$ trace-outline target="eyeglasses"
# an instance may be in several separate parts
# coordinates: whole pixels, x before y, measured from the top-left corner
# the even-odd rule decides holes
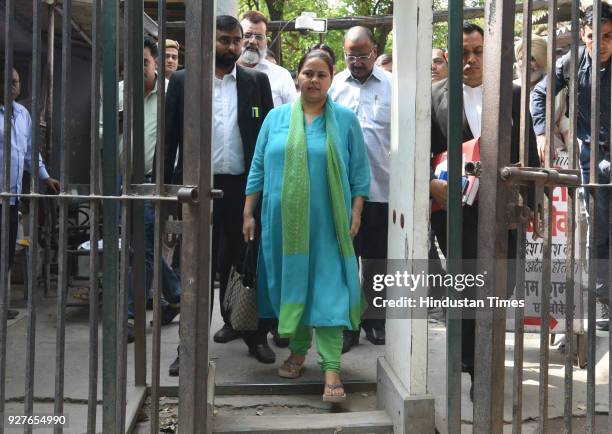
[[[356,63],[354,62],[360,61],[364,62],[368,60],[372,57],[373,51],[373,50],[367,55],[360,55],[358,56],[354,55],[350,55],[345,52],[344,54],[345,56],[345,60],[350,63]]]
[[[247,40],[251,40],[254,37],[257,42],[263,42],[266,38],[266,36],[261,34],[250,33],[246,33],[243,35],[243,39],[249,41]]]

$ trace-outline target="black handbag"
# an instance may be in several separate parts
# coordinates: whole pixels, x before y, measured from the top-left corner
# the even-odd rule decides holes
[[[246,246],[242,263],[233,265],[231,269],[225,295],[224,306],[228,314],[232,328],[237,331],[250,331],[258,329],[257,295],[255,286],[257,258],[256,243],[253,241],[249,241]]]

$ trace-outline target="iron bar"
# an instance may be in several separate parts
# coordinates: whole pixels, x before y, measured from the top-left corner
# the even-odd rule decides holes
[[[181,201],[180,196],[168,196],[146,195],[138,196],[133,194],[127,195],[117,195],[115,196],[91,194],[93,195],[85,195],[62,193],[58,195],[42,194],[26,194],[4,193],[0,193],[0,198],[8,197],[29,198],[45,198],[54,199],[58,201],[77,200],[85,200],[108,201],[120,202],[127,201],[153,201],[174,202]]]
[[[393,23],[393,15],[378,15],[376,16],[359,16],[332,18],[328,19],[328,30],[345,30],[357,25],[368,27],[391,27]],[[295,31],[295,23],[284,20],[274,20],[269,22],[267,28],[269,32],[288,31]],[[463,8],[463,15],[465,19],[482,18],[485,14],[485,8],[480,7],[478,8]],[[433,23],[448,22],[451,12],[451,8],[447,11],[433,11]],[[548,8],[548,2],[544,0],[537,0],[533,2],[533,10],[539,10]],[[173,21],[166,24],[169,29],[185,28],[185,21]],[[516,4],[516,13],[522,12],[525,3]]]
[[[54,2],[47,5],[48,20],[47,25],[47,89],[45,113],[46,133],[46,148],[43,154],[45,161],[50,162],[50,157],[52,154],[54,135],[53,137],[54,125],[54,94],[55,76],[54,72],[55,58],[55,16],[53,12]]]
[[[89,259],[90,269],[89,279],[90,283],[89,294],[89,372],[88,401],[87,434],[96,434],[98,371],[98,326],[99,318],[98,311],[99,307],[98,296],[99,255],[94,246],[98,246],[99,232],[99,203],[95,200],[90,200],[90,243],[91,247]],[[101,19],[101,0],[93,0],[92,5],[92,45],[91,86],[90,90],[91,96],[91,114],[90,137],[91,141],[90,162],[90,191],[94,194],[99,194],[99,169],[100,159],[99,154],[100,150],[99,145],[100,137],[98,128],[100,113],[98,103],[100,99],[100,71],[102,54],[100,45]]]
[[[103,298],[103,433],[116,433],[118,415],[115,409],[119,393],[117,389],[117,292],[117,244],[118,240],[117,221],[117,202],[106,199],[103,203],[103,237],[105,245],[104,251]],[[105,158],[103,160],[103,194],[107,196],[119,196],[118,186],[117,149],[116,143],[118,127],[117,106],[117,26],[118,2],[103,1],[102,6],[103,46],[103,111],[102,115],[103,125],[103,150]]]
[[[586,434],[594,434],[596,430],[595,409],[596,404],[595,389],[596,349],[596,284],[599,266],[598,261],[599,257],[596,250],[597,237],[596,230],[598,218],[598,212],[596,204],[597,198],[606,193],[590,189],[589,210],[589,247],[591,260],[589,266],[587,317],[588,321],[587,344],[587,417]],[[598,175],[599,153],[600,105],[599,91],[601,75],[600,70],[601,4],[601,0],[593,0],[593,14],[591,72],[591,94],[590,169],[590,184],[599,183]]]
[[[135,334],[134,351],[135,363],[134,367],[135,381],[137,385],[145,387],[147,383],[147,357],[145,331],[146,327],[146,301],[147,293],[145,271],[145,246],[144,211],[145,201],[133,202],[133,221],[138,223],[134,224],[132,229],[134,254],[132,265],[134,300],[134,330]],[[144,8],[142,0],[134,0],[133,4],[134,10],[132,14],[131,27],[133,36],[131,41],[132,49],[135,54],[133,59],[136,72],[132,78],[132,97],[134,102],[132,106],[132,116],[133,150],[131,182],[129,189],[130,194],[154,195],[155,191],[151,188],[140,193],[134,184],[145,184],[144,161],[144,78],[137,68],[142,68],[143,59],[137,56],[143,51],[143,12]],[[161,69],[163,62],[159,64]]]
[[[120,202],[120,218],[121,224],[120,237],[122,244],[119,254],[119,291],[117,301],[117,380],[116,423],[116,433],[122,433],[125,429],[127,370],[127,308],[128,292],[130,284],[130,257],[131,201]],[[133,77],[141,72],[135,70],[133,62],[136,57],[131,42],[134,37],[135,29],[131,29],[131,21],[133,17],[133,0],[124,1],[123,14],[123,94],[118,96],[123,101],[122,108],[122,131],[118,131],[123,137],[123,147],[119,151],[121,158],[122,178],[121,189],[123,195],[127,194],[131,177],[132,149],[132,108],[134,103],[133,94]],[[142,68],[142,59],[139,64]]]
[[[210,307],[211,212],[212,204],[210,200],[201,200],[196,203],[183,203],[184,239],[193,241],[182,245],[181,257],[182,287],[181,307],[179,400],[184,404],[179,408],[179,418],[182,432],[210,432],[212,428],[212,410],[207,404],[209,357],[208,350]],[[201,191],[210,192],[212,178],[211,153],[213,82],[215,48],[215,11],[214,2],[202,2],[198,0],[186,0],[186,56],[185,97],[183,182],[187,185],[198,185]]]
[[[608,276],[608,309],[609,311],[610,300],[612,300],[612,261],[609,261]],[[610,410],[610,403],[612,403],[612,385],[608,381],[608,389],[609,387],[608,396],[608,429],[612,428],[612,413]],[[609,334],[608,339],[608,355],[612,354],[612,339]],[[612,250],[612,225],[609,225],[610,230],[609,235],[609,249]],[[612,357],[609,358],[608,372],[612,372]],[[609,203],[609,219],[612,219],[612,203]],[[612,317],[608,314],[608,327],[612,326]],[[612,89],[612,74],[610,74],[610,78],[611,84],[610,88]],[[612,91],[608,98],[612,101]],[[610,125],[612,126],[612,110],[611,113],[611,121]],[[608,68],[612,68],[612,59],[611,64]],[[610,184],[612,185],[612,178],[611,176]]]
[[[3,197],[1,213],[2,217],[0,237],[1,241],[0,254],[0,415],[2,422],[0,426],[0,434],[4,433],[5,407],[6,354],[7,346],[7,317],[9,301],[8,297],[9,289],[9,224],[10,201],[8,197]],[[4,91],[4,98],[1,102],[4,106],[3,167],[3,192],[10,191],[11,136],[12,132],[12,97],[11,92],[13,60],[13,47],[12,34],[14,23],[14,0],[6,0],[5,5],[5,34],[4,81],[3,85]]]
[[[46,100],[44,109],[45,117],[45,148],[43,154],[44,159],[51,168],[51,155],[53,155],[54,129],[55,114],[54,112],[55,58],[55,15],[53,11],[55,0],[51,3],[47,4],[47,58],[46,85],[47,89]],[[45,242],[43,257],[45,282],[45,296],[47,295],[51,285],[51,243]],[[52,239],[54,235],[55,213],[48,201],[43,201],[44,206],[51,209],[44,216],[49,220],[45,222],[44,235],[47,240]]]
[[[28,270],[27,305],[28,324],[27,329],[27,348],[26,353],[24,415],[33,416],[36,336],[36,311],[34,290],[37,286],[36,275],[38,260],[38,221],[39,199],[29,200],[29,211],[30,245],[27,252],[28,258]],[[32,33],[32,96],[31,115],[32,119],[31,146],[31,164],[30,191],[37,193],[39,189],[38,175],[39,171],[40,124],[39,120],[40,114],[41,51],[41,25],[42,5],[40,1],[33,0]],[[28,423],[24,428],[24,434],[31,434],[33,426]]]
[[[480,154],[483,167],[504,167],[510,162],[512,117],[512,56],[508,55],[512,51],[515,7],[514,2],[499,0],[488,0],[485,5],[484,52],[483,65],[486,65],[486,72],[483,76],[483,95],[482,132],[480,144]],[[504,386],[505,370],[505,334],[506,324],[505,309],[484,308],[476,311],[475,385],[474,402],[474,433],[499,433],[503,431]],[[505,261],[508,251],[508,237],[505,219],[508,194],[497,171],[483,170],[479,189],[478,244],[478,271],[487,273],[486,285],[478,291],[479,299],[488,296],[507,297],[507,267]]]
[[[155,231],[153,265],[153,328],[152,351],[151,398],[151,434],[156,434],[159,430],[160,364],[161,338],[161,301],[162,279],[162,266],[161,259],[163,242],[162,237],[162,206],[161,202],[155,202]],[[159,45],[160,71],[157,78],[157,126],[156,157],[154,170],[156,182],[155,189],[157,194],[163,193],[164,171],[165,109],[165,70],[166,16],[166,0],[158,0],[158,24]]]
[[[566,240],[568,247],[566,259],[566,314],[565,347],[564,418],[564,434],[572,434],[573,404],[573,364],[574,342],[573,324],[574,320],[574,297],[575,281],[574,277],[575,257],[575,228],[576,212],[579,208],[577,202],[576,189],[568,189],[568,224],[569,232]],[[570,136],[571,140],[568,151],[568,168],[572,170],[576,169],[577,155],[577,137],[576,133],[577,115],[577,93],[578,71],[580,0],[572,0],[572,29],[570,50],[571,50],[569,97]]]
[[[523,28],[522,45],[523,59],[521,72],[521,94],[519,158],[522,167],[527,166],[529,161],[530,125],[529,109],[530,91],[530,79],[532,28],[533,0],[526,0],[523,4],[523,13],[522,20]],[[524,307],[518,307],[515,311],[514,355],[513,372],[513,434],[522,434],[522,413],[524,337]],[[517,239],[516,294],[516,300],[522,300],[525,296],[525,274],[526,232],[527,226],[522,222],[518,224]],[[517,191],[527,198],[527,189],[523,187]],[[504,175],[502,170],[502,180]]]
[[[543,240],[541,307],[540,344],[539,355],[539,432],[548,432],[549,372],[550,308],[550,296],[552,285],[552,234],[553,186],[548,186],[548,194],[544,195],[545,234]],[[550,0],[548,12],[547,68],[546,117],[545,139],[547,144],[546,149],[544,167],[548,170],[553,167],[555,150],[555,95],[556,37],[556,8],[557,4],[556,0]]]
[[[560,186],[581,186],[580,174],[564,173],[554,169],[548,168],[535,171],[528,168],[514,167],[505,167],[500,170],[500,175],[502,180],[514,183],[523,183],[534,182],[551,187]]]
[[[68,285],[68,267],[66,250],[68,235],[67,231],[68,209],[66,201],[61,201],[59,205],[59,218],[58,222],[59,228],[58,252],[57,317],[56,366],[55,377],[55,392],[54,415],[64,415],[64,384],[65,352],[65,327],[66,301]],[[60,184],[60,191],[65,192],[69,181],[69,170],[70,140],[69,131],[70,115],[69,111],[70,103],[69,97],[70,95],[72,43],[70,20],[72,13],[72,0],[65,0],[63,4],[64,10],[62,21],[62,60],[60,108],[61,112]],[[63,430],[63,425],[54,425],[54,434],[61,434]]]
[[[462,272],[462,219],[463,215],[462,202],[462,185],[463,103],[463,2],[450,2],[449,7],[449,18],[448,113],[447,147],[448,155],[448,175],[447,230],[447,270],[449,274],[458,274]],[[459,309],[449,309],[447,320],[446,350],[447,358],[446,374],[447,422],[448,432],[459,432],[461,425],[461,357],[462,313]],[[455,297],[454,291],[450,290],[446,296]]]

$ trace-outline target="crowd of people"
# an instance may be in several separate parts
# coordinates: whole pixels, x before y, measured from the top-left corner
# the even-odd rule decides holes
[[[287,378],[299,378],[314,333],[325,379],[323,400],[336,402],[344,399],[345,395],[340,376],[340,355],[359,343],[359,332],[363,327],[367,339],[377,346],[385,343],[384,318],[363,320],[358,258],[386,259],[387,247],[391,104],[391,56],[379,56],[371,29],[357,26],[347,31],[344,40],[345,71],[336,75],[336,53],[326,44],[313,45],[301,59],[294,79],[267,47],[267,17],[258,11],[247,11],[239,20],[230,16],[217,16],[212,151],[213,185],[225,194],[213,202],[212,259],[211,288],[218,280],[222,327],[214,333],[213,340],[220,344],[242,338],[250,354],[263,363],[274,363],[277,357],[267,341],[270,332],[277,347],[289,347],[290,355],[278,368],[278,375]],[[178,70],[179,42],[167,39],[165,66],[166,85],[164,182],[182,184],[183,116],[185,70]],[[241,262],[245,243],[251,239],[259,246],[257,281],[259,328],[247,332],[234,330],[223,302],[232,265]],[[144,38],[145,99],[145,151],[145,175],[152,181],[155,145],[158,51],[152,39]],[[162,324],[170,323],[179,312],[181,284],[172,267],[162,260]],[[150,298],[155,210],[147,203],[145,217],[146,249],[146,295]],[[130,285],[128,341],[133,342],[133,292]],[[179,375],[179,356],[169,368],[170,375]],[[377,270],[364,268],[366,280]],[[371,290],[364,291],[370,300],[374,295]]]
[[[230,16],[217,16],[212,157],[214,188],[224,190],[224,197],[213,201],[212,282],[219,280],[219,303],[224,325],[214,333],[214,341],[221,344],[242,338],[250,354],[263,363],[274,363],[277,355],[267,342],[269,333],[278,347],[289,347],[290,355],[277,369],[282,378],[300,378],[314,335],[325,382],[323,400],[336,402],[345,398],[340,373],[341,355],[359,343],[361,329],[373,345],[385,345],[385,320],[371,307],[373,275],[386,272],[391,129],[392,57],[378,52],[371,30],[356,26],[344,34],[342,55],[346,68],[336,74],[337,56],[327,44],[316,44],[304,54],[294,75],[281,66],[267,44],[267,18],[259,11],[247,11],[239,20]],[[176,72],[178,43],[168,40],[165,63],[167,82],[164,172],[165,183],[182,183],[184,69]],[[246,241],[259,245],[256,283],[259,320],[256,331],[235,331],[223,302],[232,265],[241,262]],[[463,141],[478,138],[481,132],[483,76],[484,31],[478,25],[466,22],[463,28]],[[531,50],[529,87],[531,95],[529,166],[541,166],[545,150],[546,40],[534,34]],[[445,49],[433,48],[431,68],[432,96],[431,123],[431,156],[447,150],[448,54]],[[557,61],[554,149],[567,149],[569,139],[567,54]],[[431,240],[446,254],[446,181],[431,177],[430,194],[441,210],[431,214]],[[580,49],[579,95],[590,95],[590,61],[592,54],[592,7],[585,11],[581,32],[585,48]],[[609,95],[612,20],[608,4],[603,5],[600,62],[602,69],[601,95]],[[478,202],[463,207],[463,259],[477,259]],[[588,171],[590,106],[579,98],[578,134],[583,172]],[[463,319],[462,368],[474,379],[475,320]],[[180,281],[174,280],[172,268],[164,264],[165,281],[179,283],[163,286],[165,319],[171,321],[178,312]],[[518,77],[513,84],[511,160],[518,161],[521,81]],[[609,160],[609,99],[601,98],[600,168]],[[514,47],[518,72],[523,66],[523,43],[519,40]],[[598,287],[601,301],[607,304],[605,276],[601,274]],[[605,234],[597,245],[597,258],[607,257]],[[515,232],[509,231],[509,257],[515,256]],[[170,375],[179,375],[179,356],[170,367]],[[147,54],[158,57],[145,39],[145,70]],[[154,94],[154,86],[148,86],[145,99]],[[147,262],[152,260],[152,247],[148,244]],[[610,175],[602,168],[601,181]],[[153,109],[144,116],[157,117]],[[368,303],[363,311],[362,294]],[[151,225],[152,212],[145,223]]]
[[[216,17],[216,47],[213,91],[212,148],[213,187],[224,191],[224,196],[213,201],[211,289],[219,282],[219,302],[223,325],[212,337],[219,344],[242,338],[250,354],[262,363],[274,363],[277,357],[267,341],[269,333],[278,347],[288,347],[291,355],[277,367],[279,377],[300,378],[314,335],[325,382],[323,401],[339,402],[346,398],[341,378],[341,355],[359,343],[361,329],[371,344],[385,345],[385,318],[371,309],[373,275],[386,272],[389,204],[392,80],[393,64],[391,55],[379,53],[371,30],[357,25],[344,34],[342,56],[345,68],[337,74],[337,55],[327,44],[315,44],[302,56],[295,74],[282,67],[268,45],[266,16],[258,11],[247,11],[239,19],[225,15]],[[529,83],[513,82],[512,133],[512,161],[518,161],[521,85],[530,86],[531,104],[529,166],[541,165],[548,145],[545,137],[547,76],[546,40],[535,35],[532,40]],[[164,183],[182,185],[184,95],[185,71],[179,69],[181,43],[167,38],[163,63],[166,88]],[[256,331],[235,331],[223,303],[232,265],[241,263],[246,241],[258,245],[257,288],[259,322]],[[481,133],[483,79],[487,72],[483,62],[484,32],[478,25],[466,22],[463,27],[463,141],[479,137]],[[579,51],[577,132],[584,183],[589,178],[591,65],[593,56],[593,7],[585,10],[581,31],[584,47]],[[598,182],[610,182],[610,59],[612,55],[612,16],[609,5],[603,2],[600,49],[600,103],[601,129],[594,145],[599,147]],[[145,180],[153,183],[157,122],[158,76],[162,68],[155,40],[144,38],[144,156]],[[448,53],[442,48],[433,48],[431,66],[431,152],[433,156],[447,149],[448,101]],[[27,110],[13,101],[11,192],[18,193],[23,166],[29,166],[31,122]],[[558,59],[555,69],[556,103],[554,149],[567,149],[570,138],[568,113],[569,53]],[[162,324],[170,324],[180,311],[181,285],[179,277],[171,265],[162,259]],[[431,238],[446,253],[446,222],[447,182],[431,175],[430,194],[441,210],[431,214]],[[150,301],[154,259],[155,209],[149,201],[145,205],[145,293]],[[608,260],[608,192],[598,195],[599,218],[590,224],[597,235],[592,257]],[[463,207],[463,259],[477,259],[478,202]],[[463,319],[462,368],[473,380],[475,329],[473,319]],[[607,268],[599,267],[597,295],[607,305]],[[133,342],[134,295],[130,284],[128,342]],[[38,175],[55,192],[59,183],[48,175],[41,160]],[[514,47],[519,71],[524,64],[522,41]],[[14,199],[11,199],[11,258],[14,251]],[[179,375],[179,356],[169,368],[170,375]],[[119,113],[123,107],[123,83],[119,83]],[[0,75],[0,96],[4,102],[3,79]],[[4,123],[4,104],[0,109],[0,125]],[[364,310],[362,295],[368,303]],[[211,309],[215,302],[212,290]]]

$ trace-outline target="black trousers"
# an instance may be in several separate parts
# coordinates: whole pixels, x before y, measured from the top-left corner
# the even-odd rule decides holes
[[[232,264],[238,264],[242,259],[245,244],[242,232],[243,215],[247,174],[242,175],[215,175],[213,180],[214,188],[224,190],[223,198],[215,199],[213,203],[212,234],[212,260],[211,289],[214,282],[215,274],[219,272],[220,282],[220,301],[221,313],[225,324],[229,325],[229,316],[223,305],[231,268]],[[267,333],[270,329],[271,320],[259,320],[259,327],[257,331],[241,333],[247,345],[264,344],[267,340]],[[214,305],[214,291],[211,293],[211,310]]]
[[[464,259],[462,273],[478,274],[476,261],[478,248],[478,205],[464,206],[462,226],[463,234],[462,259]],[[474,371],[475,343],[475,311],[464,312],[462,323],[462,370],[469,373],[473,379]],[[447,231],[446,224],[447,214],[445,210],[431,214],[431,223],[432,229],[445,256],[447,255]],[[507,258],[512,259],[516,258],[516,231],[508,231],[508,249]],[[507,296],[511,295],[515,280],[515,261],[511,259],[508,263],[507,287],[509,292]],[[477,295],[470,291],[464,291],[464,296],[473,298]]]
[[[384,310],[371,308],[375,296],[385,296],[387,295],[373,290],[373,275],[386,273],[388,225],[388,203],[376,202],[365,202],[362,214],[360,230],[354,240],[354,246],[356,255],[362,258],[363,291],[369,307],[364,313],[361,326],[366,330],[373,328],[385,328]],[[366,261],[371,258],[377,261]]]
[[[477,234],[478,228],[478,206],[464,206],[463,211],[462,228],[463,234],[462,255],[462,259],[466,260],[463,265],[462,273],[477,273],[476,265],[478,238]],[[474,373],[475,331],[474,312],[466,312],[462,321],[462,337],[461,344],[463,372],[469,372],[472,377]],[[445,256],[447,255],[447,229],[446,225],[447,215],[447,211],[440,211],[432,214],[431,221],[432,229]],[[475,297],[475,294],[470,294],[466,292],[465,295]]]
[[[9,251],[9,268],[12,266],[15,254],[16,246],[16,242],[18,227],[18,205],[11,205],[9,211],[8,239],[9,245],[8,249]],[[2,222],[2,207],[0,204],[0,222]],[[0,249],[1,247],[2,240],[0,236]]]

